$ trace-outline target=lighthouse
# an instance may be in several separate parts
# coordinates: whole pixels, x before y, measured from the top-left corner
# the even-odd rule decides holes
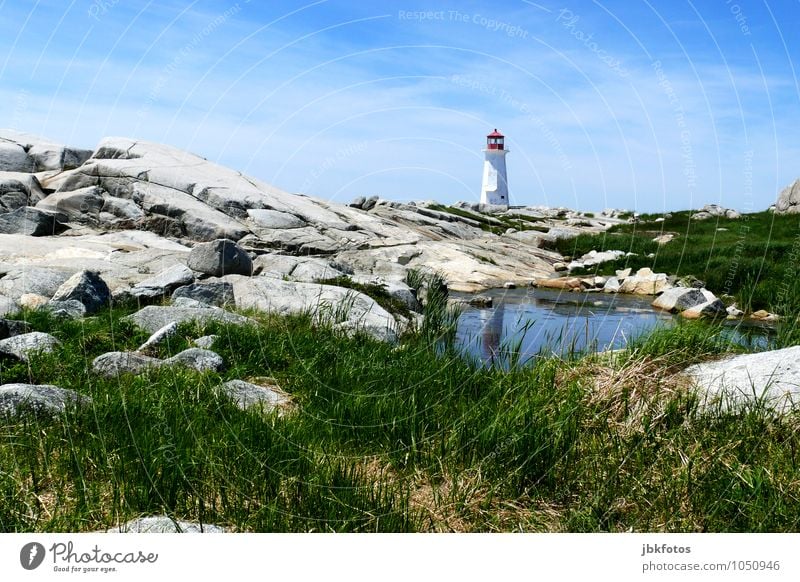
[[[494,205],[508,207],[509,203],[506,164],[505,157],[508,152],[504,146],[504,135],[495,129],[492,133],[488,134],[486,146],[484,150],[484,164],[480,203],[484,205]]]

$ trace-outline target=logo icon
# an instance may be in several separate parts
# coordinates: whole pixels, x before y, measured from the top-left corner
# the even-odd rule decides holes
[[[35,542],[30,542],[23,546],[20,552],[20,562],[23,568],[27,570],[33,570],[39,567],[44,560],[46,552],[44,547],[42,544]]]

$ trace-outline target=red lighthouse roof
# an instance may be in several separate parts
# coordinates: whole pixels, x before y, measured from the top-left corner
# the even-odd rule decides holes
[[[495,128],[493,132],[487,135],[487,137],[503,137],[505,136],[501,133]]]

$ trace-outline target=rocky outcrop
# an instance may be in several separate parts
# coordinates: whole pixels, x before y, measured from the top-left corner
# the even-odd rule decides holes
[[[720,218],[737,219],[741,217],[741,214],[737,211],[733,209],[728,209],[716,204],[707,204],[701,209],[693,214],[691,218],[694,220],[706,220],[710,218]]]
[[[699,364],[691,366],[685,370],[685,374],[692,380],[701,395],[703,405],[713,410],[718,407],[724,410],[734,409],[759,403],[768,408],[781,412],[787,412],[800,403],[800,345],[784,349],[730,357],[719,361]]]
[[[800,179],[796,180],[781,191],[775,205],[775,212],[781,214],[795,214],[800,213]]]
[[[41,210],[37,208],[25,206],[0,215],[0,234],[16,234],[39,237],[42,236],[52,236],[64,231],[68,228],[57,221],[56,215]]]

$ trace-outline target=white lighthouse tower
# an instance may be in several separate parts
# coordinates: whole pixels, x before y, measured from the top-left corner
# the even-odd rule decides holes
[[[484,205],[509,206],[506,164],[505,157],[508,152],[504,146],[504,136],[496,129],[488,135],[486,147],[483,151],[485,156],[480,203]]]

